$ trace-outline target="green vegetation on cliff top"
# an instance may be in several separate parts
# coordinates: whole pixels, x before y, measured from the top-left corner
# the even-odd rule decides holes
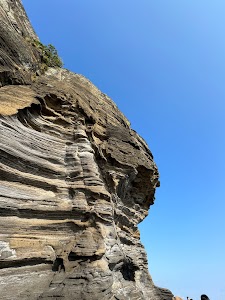
[[[32,40],[31,43],[36,49],[40,52],[41,56],[42,63],[47,67],[62,67],[63,65],[63,63],[61,59],[58,55],[56,48],[51,44],[45,45],[40,42],[41,41],[36,40]]]

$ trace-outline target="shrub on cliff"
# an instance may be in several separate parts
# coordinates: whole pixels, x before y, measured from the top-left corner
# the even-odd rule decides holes
[[[37,40],[33,40],[32,43],[33,46],[40,52],[41,56],[42,63],[46,65],[48,67],[62,67],[63,65],[63,63],[61,59],[58,55],[56,48],[51,44],[47,45],[42,44],[41,42]]]
[[[45,62],[48,67],[62,67],[63,64],[61,59],[58,55],[56,48],[51,44],[44,46],[43,57],[44,64]]]

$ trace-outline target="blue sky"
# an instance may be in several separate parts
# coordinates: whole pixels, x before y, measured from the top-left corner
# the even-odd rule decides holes
[[[160,171],[161,186],[157,191],[155,205],[151,207],[149,216],[140,226],[142,240],[148,253],[149,269],[155,283],[160,286],[169,288],[176,295],[191,297],[195,300],[199,299],[202,293],[207,294],[211,300],[225,300],[225,201],[225,140],[224,136],[225,104],[225,20],[224,16],[225,1],[193,0],[142,0],[138,1],[118,0],[109,1],[101,0],[90,1],[63,0],[22,0],[35,29],[42,42],[46,44],[51,43],[55,45],[67,68],[88,78],[99,88],[113,99],[121,110],[131,122],[132,127],[147,141]]]

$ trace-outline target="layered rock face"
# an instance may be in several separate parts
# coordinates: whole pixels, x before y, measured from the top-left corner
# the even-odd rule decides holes
[[[155,188],[159,185],[158,172],[151,153],[143,139],[131,129],[129,123],[113,102],[84,77],[59,68],[49,68],[45,74],[36,76],[40,62],[40,54],[27,42],[31,38],[37,38],[27,18],[20,1],[0,0],[1,26],[0,109],[0,288],[1,299],[35,299],[85,299],[89,300],[128,299],[150,299],[155,300],[172,299],[172,293],[155,287],[148,271],[146,253],[140,242],[137,225],[147,216],[150,205],[153,204]]]
[[[37,71],[38,67],[38,62],[40,62],[40,56],[37,50],[29,44],[29,39],[38,39],[30,25],[20,0],[0,0],[0,82],[1,86],[7,84],[27,84],[31,83],[32,73],[29,71]]]

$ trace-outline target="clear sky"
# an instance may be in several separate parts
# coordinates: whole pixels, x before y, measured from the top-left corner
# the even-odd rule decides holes
[[[111,1],[101,0],[23,0],[26,10],[39,37],[44,44],[52,43],[57,49],[64,62],[65,67],[88,78],[99,88],[114,100],[120,109],[131,122],[132,127],[147,141],[160,171],[161,186],[157,191],[155,205],[151,207],[150,214],[140,226],[142,240],[148,254],[150,272],[156,285],[169,288],[173,293],[184,298],[188,296],[198,300],[203,292],[212,300],[225,300],[225,139],[224,135],[225,123],[225,0],[115,0]]]

